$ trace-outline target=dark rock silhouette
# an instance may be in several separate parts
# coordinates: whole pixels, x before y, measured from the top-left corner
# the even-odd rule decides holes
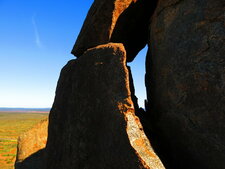
[[[225,91],[225,48],[224,9],[225,4],[224,0],[219,0],[215,1],[211,0],[159,0],[158,5],[153,17],[149,39],[149,50],[146,65],[147,69],[146,82],[148,97],[150,103],[149,112],[149,121],[148,128],[152,128],[151,133],[155,147],[160,156],[165,163],[167,168],[176,169],[194,169],[198,168],[205,169],[225,169],[225,99],[224,95]]]
[[[16,162],[15,165],[15,169],[43,169],[45,166],[45,149],[41,149],[36,152],[32,154],[28,157],[24,159],[24,160],[20,162]]]
[[[126,67],[126,52],[122,44],[114,44],[110,44],[102,45],[88,50],[82,56],[75,60],[70,61],[62,70],[58,84],[54,104],[51,110],[49,120],[49,135],[46,149],[47,155],[46,169],[52,169],[59,168],[68,169],[75,168],[82,169],[86,168],[95,169],[112,168],[129,169],[148,168],[150,164],[153,167],[163,168],[162,164],[151,148],[147,138],[143,136],[144,134],[138,118],[134,114],[134,107],[131,98],[129,87],[128,71]]]

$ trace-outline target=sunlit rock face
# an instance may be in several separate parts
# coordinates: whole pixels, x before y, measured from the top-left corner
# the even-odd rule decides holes
[[[45,146],[46,146],[47,138],[47,134],[48,134],[47,130],[48,126],[48,119],[43,120],[37,124],[31,129],[19,136],[18,141],[17,152],[17,156],[15,166],[16,169],[39,169],[43,167],[42,164],[42,162],[44,158],[43,154]]]
[[[158,5],[152,20],[149,45],[149,50],[146,63],[147,69],[146,83],[149,103],[149,127],[153,129],[151,133],[160,156],[167,164],[166,168],[177,169],[224,169],[225,167],[225,68],[225,43],[224,14],[224,0],[159,0]]]
[[[88,13],[80,33],[73,48],[72,52],[75,56],[79,57],[88,49],[94,47],[98,45],[105,44],[109,42],[123,43],[126,49],[127,53],[127,61],[132,61],[139,51],[147,44],[148,24],[152,13],[155,7],[156,0],[95,0],[90,9]]]
[[[49,135],[46,148],[47,154],[46,169],[54,169],[58,168],[69,169],[73,168],[82,169],[88,168],[93,169],[137,169],[150,168],[150,164],[156,168],[164,168],[162,164],[151,148],[149,142],[143,133],[141,125],[138,123],[138,119],[134,114],[134,109],[129,88],[128,71],[126,67],[126,52],[122,44],[115,44],[111,43],[104,45],[98,46],[87,51],[79,58],[71,61],[63,68],[58,82],[54,104],[51,110],[49,120]]]

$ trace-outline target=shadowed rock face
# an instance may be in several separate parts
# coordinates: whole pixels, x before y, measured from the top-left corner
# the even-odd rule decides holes
[[[42,169],[46,166],[43,165],[45,165],[44,160],[45,162],[45,148],[43,149],[41,149],[36,152],[32,154],[30,154],[30,156],[26,158],[22,161],[20,162],[16,162],[15,165],[15,169]]]
[[[148,24],[151,16],[155,8],[156,0],[95,0],[93,4],[88,13],[81,31],[78,37],[71,53],[78,57],[82,55],[87,49],[94,47],[98,45],[105,44],[111,42],[123,43],[127,52],[127,62],[132,61],[141,49],[147,44],[148,32]]]
[[[70,61],[63,69],[61,73],[56,92],[55,101],[50,113],[49,124],[49,135],[46,148],[47,154],[47,158],[46,169],[53,169],[58,168],[69,169],[73,168],[82,169],[86,168],[95,169],[111,168],[128,169],[149,168],[150,164],[161,169],[164,168],[160,161],[151,148],[147,138],[143,136],[143,131],[138,119],[134,114],[134,108],[131,100],[129,86],[128,71],[126,67],[126,53],[122,44],[107,44],[90,49],[83,54],[80,58]],[[142,155],[137,153],[142,151]]]
[[[155,144],[159,153],[168,166],[166,168],[181,169],[194,169],[198,168],[211,169],[225,169],[225,96],[225,44],[224,13],[224,8],[225,4],[223,0],[209,0],[159,0],[157,8],[154,14],[151,26],[150,40],[149,44],[150,48],[148,53],[146,65],[147,67],[146,84],[148,96],[150,102],[149,113],[150,118],[148,127],[152,127],[154,132]]]

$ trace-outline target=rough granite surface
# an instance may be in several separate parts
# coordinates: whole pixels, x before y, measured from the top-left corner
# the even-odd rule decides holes
[[[225,66],[225,0],[159,0],[156,10],[152,18],[151,27],[149,35],[149,50],[146,63],[146,85],[149,104],[148,109],[148,116],[149,121],[148,126],[151,130],[154,145],[161,158],[165,163],[167,169],[224,169],[225,167]]]

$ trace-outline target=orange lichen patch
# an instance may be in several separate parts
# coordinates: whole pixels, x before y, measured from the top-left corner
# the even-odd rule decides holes
[[[138,139],[133,142],[138,146],[142,146],[143,144],[143,140],[142,139]]]
[[[44,140],[43,139],[42,144],[46,145],[47,141],[48,140]]]
[[[144,153],[149,155],[150,156],[154,158],[156,158],[156,155],[147,149],[149,148],[145,147],[147,146],[145,140],[144,140],[141,138],[134,141],[134,143],[135,145],[141,148],[142,148]]]
[[[204,24],[205,26],[207,22],[205,21],[201,21],[197,23],[196,23],[195,27],[196,25],[196,29],[198,29],[204,26]]]
[[[126,122],[128,120],[126,116],[126,113],[130,112],[134,112],[134,109],[133,104],[131,100],[132,99],[124,99],[123,102],[119,102],[117,103],[118,107],[119,110],[121,110],[119,111],[125,115],[125,117],[124,115]],[[127,83],[127,87],[129,87],[129,83]]]

